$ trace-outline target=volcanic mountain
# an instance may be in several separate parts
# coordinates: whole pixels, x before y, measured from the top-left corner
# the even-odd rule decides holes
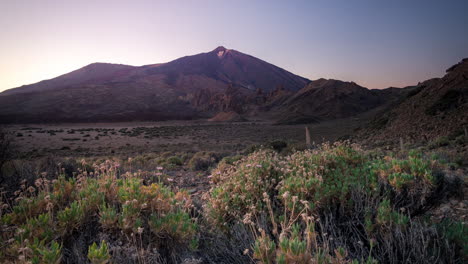
[[[298,76],[262,60],[235,50],[219,47],[209,52],[180,58],[170,62],[137,67],[126,65],[102,63],[94,63],[77,70],[49,80],[8,90],[0,94],[0,123],[73,122],[159,120],[210,118],[222,113],[219,117],[210,120],[242,120],[267,116],[269,120],[285,123],[304,123],[352,116],[376,107],[384,103],[398,92],[369,90],[354,83],[321,79],[314,81]]]
[[[210,52],[180,58],[167,63],[148,65],[139,67],[102,63],[95,63],[53,79],[8,90],[0,94],[0,122],[54,122],[63,121],[67,122],[99,121],[188,119],[212,116],[217,109],[208,112],[204,106],[197,105],[196,102],[203,92],[218,97],[230,87],[236,87],[242,95],[258,91],[270,91],[279,86],[291,91],[296,91],[308,84],[308,80],[261,60],[234,50],[219,47]]]

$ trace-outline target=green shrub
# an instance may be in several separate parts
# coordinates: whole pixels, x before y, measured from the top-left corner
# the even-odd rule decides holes
[[[61,259],[62,257],[61,253],[62,245],[61,245],[55,241],[52,242],[48,247],[44,245],[44,241],[38,242],[40,241],[36,238],[34,242],[31,246],[32,252],[33,250],[33,255],[31,258],[31,262],[35,264],[44,263],[57,264],[61,263]]]
[[[443,220],[438,226],[438,228],[443,235],[445,239],[449,241],[454,243],[459,251],[460,251],[462,256],[468,256],[468,229],[465,223],[460,222],[456,222],[448,220]]]
[[[150,229],[155,235],[159,237],[164,236],[169,236],[173,239],[180,241],[190,241],[194,239],[197,229],[197,224],[191,218],[188,213],[181,211],[177,212],[172,212],[165,215],[160,215],[153,213],[150,217],[149,223]]]
[[[211,167],[215,165],[219,160],[219,158],[217,154],[212,152],[198,152],[194,154],[194,155],[190,160],[188,164],[191,169],[194,170],[206,170]]]
[[[234,165],[234,163],[242,159],[244,157],[240,155],[236,155],[234,156],[227,156],[222,159],[219,163],[220,165],[223,164],[230,165]]]
[[[167,161],[169,164],[179,166],[183,165],[183,162],[181,158],[177,156],[172,156],[168,158]]]
[[[84,223],[86,202],[73,201],[70,206],[61,211],[57,212],[57,216],[58,226],[65,232],[71,232],[76,229]]]
[[[117,210],[113,207],[108,205],[104,202],[99,209],[99,214],[100,218],[99,221],[103,228],[108,229],[112,229],[117,227],[117,223],[119,218]]]
[[[8,213],[2,215],[2,228],[6,226],[6,230],[0,237],[0,241],[7,241],[0,255],[0,261],[14,262],[20,257],[33,263],[56,263],[61,261],[61,247],[55,241],[74,241],[70,237],[82,231],[86,232],[89,223],[99,223],[100,227],[114,237],[122,236],[122,240],[140,234],[140,242],[154,243],[161,247],[166,246],[160,237],[165,235],[170,236],[178,241],[179,248],[184,245],[186,249],[195,248],[198,242],[196,219],[191,217],[189,213],[193,206],[189,193],[183,190],[173,191],[161,183],[150,183],[142,179],[139,173],[127,173],[119,176],[116,172],[117,166],[114,161],[106,161],[102,164],[95,167],[92,177],[83,172],[73,177],[67,178],[63,175],[54,180],[52,185],[36,182],[37,188],[23,186],[18,195],[16,202]],[[109,260],[106,245],[90,246],[89,257],[92,263],[105,263]],[[143,233],[144,227],[153,226],[158,236],[151,237]],[[69,258],[64,262],[71,262]]]
[[[263,150],[252,153],[231,165],[221,164],[211,172],[213,185],[209,192],[208,203],[205,209],[206,216],[221,229],[229,233],[229,228],[241,223],[248,226],[256,239],[253,248],[253,258],[262,263],[308,263],[311,258],[318,263],[339,263],[352,262],[347,252],[353,252],[359,262],[374,263],[393,257],[395,262],[403,261],[399,257],[417,258],[421,255],[430,256],[433,252],[415,239],[429,240],[432,246],[440,246],[433,238],[432,227],[412,222],[410,215],[424,208],[438,189],[440,182],[435,177],[439,164],[434,160],[427,159],[417,152],[411,152],[407,158],[399,159],[393,157],[367,154],[357,146],[340,143],[332,145],[325,144],[318,149],[295,152],[287,156],[281,156],[270,150]],[[406,251],[398,245],[402,240],[408,243],[405,247],[416,248],[412,251]],[[368,249],[356,252],[356,246],[360,244]],[[326,237],[329,232],[333,233],[337,242]],[[451,249],[447,246],[443,254],[450,254]],[[355,234],[356,230],[362,230],[366,232]],[[400,231],[392,234],[395,229]]]
[[[107,241],[102,240],[100,246],[99,246],[95,243],[92,244],[88,249],[88,258],[91,262],[93,264],[105,264],[110,262],[110,258],[111,258],[108,250],[108,246],[106,242]]]

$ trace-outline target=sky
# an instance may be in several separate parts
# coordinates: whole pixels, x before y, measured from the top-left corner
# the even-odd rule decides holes
[[[256,0],[216,1],[194,0],[190,1],[86,0],[75,1],[59,0],[0,0],[0,91],[52,78],[95,62],[103,62],[127,64],[136,66],[170,61],[180,57],[210,51],[221,45],[257,57],[308,79],[329,78],[352,81],[369,88],[404,87],[430,78],[443,76],[447,68],[468,56],[468,0],[392,0],[352,0],[264,1]]]

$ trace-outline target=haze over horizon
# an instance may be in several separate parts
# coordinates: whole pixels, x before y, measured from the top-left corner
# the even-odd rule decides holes
[[[278,1],[238,1],[234,3],[210,1],[186,1],[166,3],[159,1],[81,1],[77,2],[48,0],[43,1],[7,0],[0,3],[0,25],[4,30],[0,44],[0,91],[56,77],[95,62],[119,63],[137,66],[171,61],[180,57],[211,51],[218,46],[234,49],[261,59],[309,79],[328,78],[352,81],[369,88],[403,87],[434,77],[441,77],[447,68],[468,56],[468,35],[465,30],[468,23],[468,2],[459,0],[449,1],[393,1],[389,3],[372,1],[296,1],[294,5]]]

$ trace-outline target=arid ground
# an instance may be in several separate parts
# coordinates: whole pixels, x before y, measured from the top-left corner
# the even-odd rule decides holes
[[[252,145],[260,145],[279,140],[298,145],[305,144],[305,125],[276,125],[260,122],[216,123],[201,121],[172,121],[168,122],[99,123],[63,124],[41,124],[13,125],[6,127],[13,139],[13,143],[22,154],[32,157],[38,157],[53,154],[63,156],[88,156],[129,155],[158,152],[187,152],[212,151],[234,153],[239,152]],[[309,125],[312,141],[318,143],[326,141],[332,141],[350,134],[360,125],[359,118],[350,118]]]

